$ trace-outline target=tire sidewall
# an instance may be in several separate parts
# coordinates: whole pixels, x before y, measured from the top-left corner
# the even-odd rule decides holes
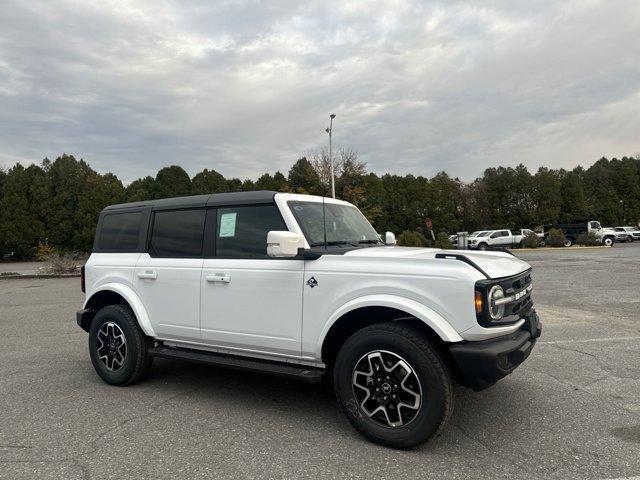
[[[432,359],[414,342],[394,332],[372,330],[363,335],[359,332],[346,342],[339,354],[334,370],[336,394],[349,421],[359,432],[378,443],[395,448],[410,448],[423,442],[439,430],[447,413],[447,403],[446,392],[450,385],[446,385],[442,373],[442,366],[434,365]],[[422,402],[419,412],[413,420],[406,425],[399,427],[386,427],[368,417],[359,405],[353,391],[352,376],[355,365],[364,355],[375,350],[384,350],[392,352],[403,358],[414,370],[420,382]]]
[[[116,385],[122,385],[128,382],[134,373],[136,366],[137,358],[140,354],[140,348],[137,339],[137,333],[131,323],[126,317],[126,313],[123,312],[124,308],[116,306],[109,306],[101,309],[96,315],[91,325],[89,333],[89,351],[92,363],[97,373],[105,382]],[[111,371],[99,360],[97,350],[97,334],[101,327],[108,322],[113,322],[121,329],[125,337],[127,348],[125,359],[123,366],[116,371]]]

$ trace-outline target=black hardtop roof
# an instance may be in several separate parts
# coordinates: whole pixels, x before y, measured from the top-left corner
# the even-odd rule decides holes
[[[273,191],[250,191],[248,192],[238,192],[220,193],[161,199],[118,204],[105,207],[104,211],[122,210],[127,209],[145,207],[150,207],[154,210],[176,209],[220,206],[224,206],[267,203],[272,203],[277,192]]]

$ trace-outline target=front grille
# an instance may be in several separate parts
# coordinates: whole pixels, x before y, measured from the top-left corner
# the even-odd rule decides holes
[[[494,323],[511,323],[517,321],[532,308],[533,303],[530,290],[522,297],[512,302],[505,305],[505,315],[500,321]],[[507,297],[523,291],[532,284],[531,269],[516,276],[506,278],[498,282],[503,289]]]

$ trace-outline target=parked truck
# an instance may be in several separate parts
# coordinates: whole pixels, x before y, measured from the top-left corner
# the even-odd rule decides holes
[[[516,246],[520,246],[523,239],[531,230],[522,230],[518,233],[515,233],[507,229],[501,230],[491,230],[485,231],[475,237],[469,239],[469,249],[487,250],[493,248],[503,248]]]
[[[565,236],[564,246],[569,247],[576,243],[579,235],[584,234],[593,234],[599,243],[606,246],[612,246],[616,241],[616,233],[614,229],[610,228],[603,228],[599,221],[591,220],[575,220],[568,223],[549,225],[544,226],[545,240],[550,229],[558,229],[562,231]]]

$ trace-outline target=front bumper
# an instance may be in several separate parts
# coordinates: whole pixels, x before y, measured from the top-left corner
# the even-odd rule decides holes
[[[542,331],[542,325],[535,311],[531,310],[525,317],[525,323],[521,329],[509,335],[493,339],[482,341],[454,343],[450,346],[450,350],[460,369],[465,380],[470,388],[476,391],[482,390],[492,385],[502,378],[509,374],[528,357]]]

